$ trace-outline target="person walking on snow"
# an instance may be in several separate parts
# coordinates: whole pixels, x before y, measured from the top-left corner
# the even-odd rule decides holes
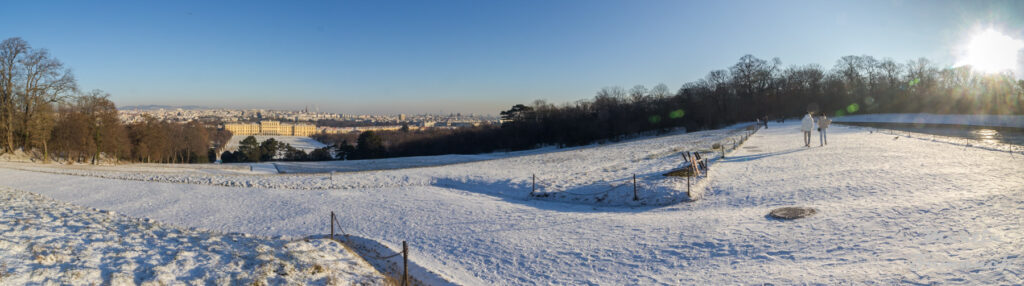
[[[805,147],[810,147],[811,131],[814,129],[815,123],[811,112],[810,112],[804,116],[801,122],[801,131],[803,131]]]
[[[830,125],[831,121],[823,112],[818,122],[818,126],[820,146],[827,145],[827,129]]]

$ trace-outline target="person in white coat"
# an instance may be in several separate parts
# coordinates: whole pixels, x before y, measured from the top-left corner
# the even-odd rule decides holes
[[[820,146],[827,145],[827,128],[830,126],[831,120],[823,113],[818,121],[818,126]]]
[[[810,112],[804,116],[801,122],[801,131],[803,131],[805,147],[810,147],[811,133],[815,126],[814,118]]]

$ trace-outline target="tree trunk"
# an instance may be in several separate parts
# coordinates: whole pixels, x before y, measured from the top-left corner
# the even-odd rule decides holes
[[[7,125],[6,132],[6,147],[8,152],[14,152],[14,145],[13,140],[14,136],[13,131],[14,130],[13,125],[13,118],[12,113],[13,109],[8,109],[8,112],[4,115],[7,117],[6,120]]]
[[[24,104],[26,105],[25,108],[22,122],[23,134],[23,140],[21,143],[23,150],[27,152],[27,151],[31,150],[30,137],[31,133],[31,126],[28,126],[32,115],[31,110],[30,103],[26,101]]]

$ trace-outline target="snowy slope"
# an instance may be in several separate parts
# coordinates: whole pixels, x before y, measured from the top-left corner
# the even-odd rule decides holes
[[[243,170],[208,172],[189,171],[185,168],[160,165],[101,166],[97,167],[79,165],[69,168],[53,165],[0,163],[10,168],[65,174],[134,180],[243,187],[310,190],[331,189],[386,188],[413,186],[437,186],[520,200],[537,199],[603,205],[665,205],[689,199],[685,179],[664,177],[664,173],[681,167],[683,162],[681,155],[684,151],[703,152],[707,158],[717,156],[711,147],[717,142],[730,149],[752,131],[741,125],[726,129],[677,134],[581,148],[571,148],[555,153],[553,149],[519,152],[513,154],[453,155],[303,164],[273,163],[257,166],[254,172]],[[340,166],[356,166],[360,168],[402,166],[414,166],[418,164],[442,164],[467,158],[483,159],[494,155],[500,159],[409,169],[338,173],[272,175],[276,169],[316,168],[331,169]],[[632,177],[636,174],[639,200],[633,201]],[[534,175],[536,175],[536,192],[544,197],[532,197]],[[693,190],[697,192],[704,186],[695,179]]]
[[[560,149],[552,147],[545,147],[530,150],[509,152],[499,152],[484,154],[465,155],[455,154],[444,155],[344,161],[236,163],[212,164],[172,164],[150,163],[134,163],[114,165],[89,165],[85,164],[52,166],[58,171],[70,169],[76,169],[96,171],[140,173],[159,173],[229,175],[278,174],[278,170],[288,174],[309,173],[350,172],[426,167],[480,161],[569,150],[574,150],[575,148]],[[6,154],[0,155],[0,162],[31,162],[29,156],[17,151],[16,155]],[[24,167],[43,167],[46,165],[28,164]]]
[[[575,191],[629,178],[632,173],[656,173],[678,164],[678,148],[696,148],[728,137],[711,133],[668,136],[561,152],[436,167],[343,174],[332,182],[323,175],[240,176],[257,187],[225,187],[217,182],[172,183],[101,178],[96,176],[78,176],[0,168],[0,185],[11,186],[79,204],[172,223],[223,231],[300,237],[326,233],[325,215],[337,210],[345,232],[379,242],[394,251],[407,239],[414,262],[456,283],[472,285],[587,284],[797,284],[808,283],[843,284],[865,283],[904,284],[959,283],[984,284],[1024,284],[1024,176],[1024,155],[837,126],[830,129],[830,146],[803,149],[796,124],[773,124],[713,166],[702,200],[659,207],[565,203],[528,198],[529,175],[536,173],[544,191]],[[796,221],[778,221],[765,217],[772,208],[791,205],[817,208],[817,215]]]
[[[1024,128],[1024,116],[1020,115],[982,115],[940,114],[933,114],[922,113],[918,114],[869,114],[851,115],[834,118],[833,122],[859,122],[882,123],[903,123],[936,124],[967,125],[978,126],[1005,127]]]
[[[385,285],[385,278],[363,260],[338,244],[327,239],[286,240],[254,237],[250,235],[234,233],[227,234],[176,227],[148,220],[133,219],[107,211],[96,211],[54,201],[35,194],[0,187],[0,269],[0,285],[44,284],[84,285],[169,284],[173,283],[206,284],[247,284],[251,283],[292,284],[354,284]]]

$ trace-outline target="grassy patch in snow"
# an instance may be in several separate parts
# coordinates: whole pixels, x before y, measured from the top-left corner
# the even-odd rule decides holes
[[[676,177],[692,177],[696,175],[691,168],[684,168],[682,169],[674,170],[667,173],[663,174],[663,176]]]

